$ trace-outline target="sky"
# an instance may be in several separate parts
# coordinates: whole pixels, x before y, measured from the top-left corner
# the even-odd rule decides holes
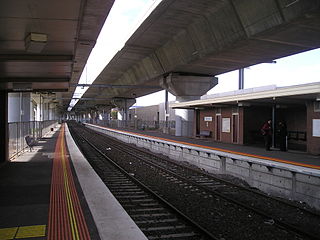
[[[112,58],[124,45],[126,41],[143,21],[162,0],[116,0],[98,37],[96,44],[91,53],[79,80],[79,84],[91,84],[96,78]],[[78,87],[75,92],[73,97],[80,98],[89,87],[82,88]],[[74,105],[78,101],[71,100],[70,106]],[[69,106],[69,110],[71,110]]]
[[[92,51],[80,79],[79,83],[91,84],[96,78],[112,58],[124,45],[126,41],[142,22],[162,0],[116,0],[105,23],[97,40],[96,45]],[[280,59],[276,59],[276,63],[272,64],[266,63],[248,67],[244,71],[244,88],[250,88],[275,84],[277,87],[294,85],[315,82],[320,82],[320,48],[312,51],[307,52]],[[234,71],[228,73],[216,76],[219,82],[217,86],[207,93],[208,94],[238,90],[238,71]],[[165,97],[164,90],[150,95],[139,98],[137,98],[136,106],[144,106],[157,104],[164,101]],[[80,97],[88,88],[77,88],[74,97]],[[169,101],[174,101],[175,97],[169,93]],[[72,99],[71,106],[77,102]]]

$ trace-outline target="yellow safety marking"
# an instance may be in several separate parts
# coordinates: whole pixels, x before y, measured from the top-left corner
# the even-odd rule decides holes
[[[74,211],[73,203],[72,201],[69,183],[68,178],[68,171],[67,171],[65,155],[64,150],[64,138],[62,138],[61,143],[61,152],[62,162],[64,177],[64,182],[66,194],[68,211],[69,219],[70,219],[71,229],[72,235],[74,240],[79,240],[80,238],[78,230],[77,223]]]
[[[22,238],[40,237],[45,237],[46,233],[46,225],[37,225],[35,226],[29,226],[19,227],[17,234],[15,238],[17,239]]]
[[[14,227],[12,228],[6,228],[0,229],[0,240],[9,240],[14,239],[15,236],[17,231],[18,227]]]

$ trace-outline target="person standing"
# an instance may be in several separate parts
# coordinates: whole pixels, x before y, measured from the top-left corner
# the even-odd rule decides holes
[[[262,135],[264,136],[265,148],[267,151],[271,151],[270,150],[272,139],[272,127],[271,122],[273,121],[269,120],[262,126],[261,131]]]
[[[287,128],[285,122],[281,121],[280,121],[278,125],[279,142],[280,147],[280,151],[287,151]]]

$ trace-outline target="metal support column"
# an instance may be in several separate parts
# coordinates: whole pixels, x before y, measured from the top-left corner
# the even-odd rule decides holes
[[[239,89],[244,89],[244,68],[240,68],[242,69],[239,69],[239,86],[238,84],[239,88],[237,89],[241,90]]]
[[[9,157],[9,153],[8,144],[9,140],[8,133],[8,93],[5,91],[0,91],[0,106],[1,104],[0,111],[0,163],[3,162],[8,161]]]
[[[275,140],[276,128],[275,130],[276,124],[276,115],[275,117],[276,113],[276,106],[277,105],[273,104],[272,109],[272,147],[275,148]]]
[[[43,111],[42,104],[42,98],[41,93],[39,98],[40,102],[39,104],[40,104],[39,112],[40,110],[39,121],[40,121],[44,120],[42,118],[42,109]]]
[[[168,106],[168,90],[165,90],[165,127],[168,127],[168,117],[169,119],[168,115],[169,113]]]

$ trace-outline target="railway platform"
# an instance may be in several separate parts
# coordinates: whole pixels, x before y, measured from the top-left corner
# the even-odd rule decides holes
[[[276,148],[271,148],[271,151],[267,151],[262,147],[235,144],[231,144],[214,141],[208,138],[196,138],[176,136],[163,133],[158,131],[146,130],[137,130],[131,129],[126,131],[129,132],[136,133],[143,136],[166,140],[189,145],[192,146],[197,146],[201,148],[213,149],[224,152],[232,153],[244,156],[249,156],[267,160],[277,162],[290,164],[293,166],[300,166],[315,169],[320,169],[320,155],[312,155],[305,152],[291,150],[284,152]],[[125,129],[121,129],[113,128],[120,131]]]
[[[33,151],[27,151],[16,159],[0,166],[0,240],[21,239],[50,239],[54,240],[93,239],[115,239],[119,240],[132,239],[147,239],[144,235],[122,208],[85,159],[73,141],[66,125],[62,125],[46,135],[38,141]]]
[[[251,187],[259,189],[271,195],[278,197],[282,197],[306,203],[313,207],[320,209],[320,197],[319,193],[320,173],[320,156],[311,155],[300,152],[282,152],[276,149],[270,151],[266,151],[262,148],[250,146],[236,145],[214,142],[207,139],[198,139],[172,136],[153,131],[129,130],[109,128],[92,124],[85,124],[85,126],[94,130],[118,139],[124,142],[133,144],[167,156],[178,161],[183,161],[191,164],[199,168],[212,173],[228,175],[239,178],[247,182]]]

